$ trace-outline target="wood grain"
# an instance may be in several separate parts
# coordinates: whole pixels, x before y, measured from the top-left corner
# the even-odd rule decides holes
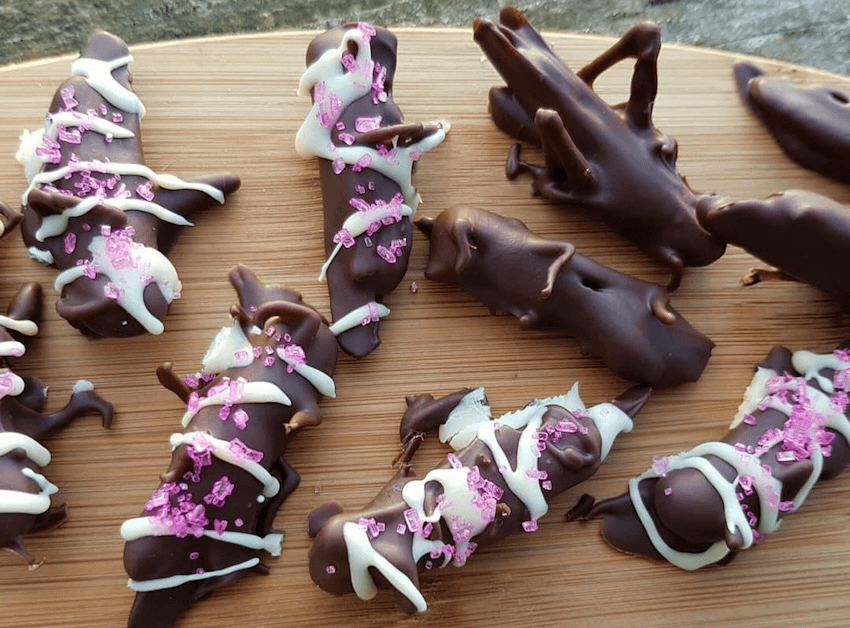
[[[718,345],[700,382],[657,393],[637,420],[636,431],[620,439],[597,477],[556,501],[538,532],[480,552],[462,569],[449,568],[423,576],[423,592],[431,607],[424,616],[402,617],[389,594],[367,603],[354,597],[336,598],[316,589],[307,573],[306,513],[328,500],[359,508],[389,479],[406,393],[445,394],[463,386],[485,385],[496,413],[513,410],[533,398],[565,392],[576,379],[588,404],[610,398],[626,386],[594,359],[580,356],[574,341],[545,332],[521,332],[513,318],[494,317],[463,293],[425,280],[426,242],[417,232],[408,275],[388,302],[393,314],[382,326],[383,345],[365,360],[342,357],[336,374],[338,398],[323,402],[324,423],[294,440],[287,458],[302,473],[302,484],[280,512],[275,525],[286,533],[283,556],[267,559],[271,575],[247,577],[194,607],[181,625],[187,628],[217,626],[572,626],[843,626],[850,611],[850,479],[842,477],[815,490],[802,512],[789,517],[775,537],[724,567],[692,573],[617,553],[602,542],[596,524],[565,524],[562,516],[582,490],[606,497],[624,490],[628,478],[644,470],[655,455],[674,453],[725,433],[755,364],[774,344],[828,351],[847,336],[846,320],[836,307],[808,286],[775,283],[743,288],[737,282],[755,261],[734,247],[712,267],[690,271],[672,303]],[[19,372],[40,376],[50,387],[49,409],[63,405],[74,381],[86,377],[117,406],[116,421],[108,432],[93,419],[82,419],[47,441],[54,458],[46,473],[70,507],[70,520],[58,530],[27,539],[27,547],[45,562],[34,572],[12,554],[0,554],[0,626],[114,627],[124,625],[133,594],[126,586],[118,528],[123,520],[137,515],[169,462],[168,436],[179,429],[180,401],[156,383],[155,366],[172,359],[178,372],[193,372],[235,298],[226,275],[236,263],[248,264],[261,278],[296,289],[327,315],[327,290],[316,279],[322,256],[320,193],[315,162],[298,159],[292,141],[309,104],[295,94],[311,32],[284,32],[133,47],[134,86],[149,110],[142,127],[149,166],[184,177],[224,170],[241,175],[244,185],[228,204],[199,217],[171,256],[185,286],[161,337],[88,341],[54,314],[53,272],[30,261],[16,233],[0,243],[0,310],[24,280],[40,280],[49,289],[42,335],[20,363]],[[398,29],[400,48],[395,95],[408,120],[448,119],[454,124],[447,142],[421,160],[415,181],[424,200],[419,211],[426,215],[466,203],[521,218],[540,235],[571,240],[586,255],[642,278],[666,283],[666,273],[589,215],[560,208],[529,196],[527,181],[507,182],[502,169],[511,140],[496,130],[486,114],[487,89],[501,81],[465,30]],[[730,55],[667,45],[661,53],[656,123],[680,141],[680,168],[695,189],[758,197],[798,186],[850,203],[850,190],[791,164],[739,102],[732,80]],[[15,206],[26,183],[13,155],[22,128],[39,128],[55,87],[67,76],[73,56],[0,68],[0,198]],[[575,68],[612,43],[606,38],[551,33],[552,46]],[[625,98],[631,68],[625,63],[600,79],[598,89],[613,102]],[[810,81],[849,79],[766,61],[761,65]],[[447,452],[434,438],[417,456],[416,467],[424,473]]]

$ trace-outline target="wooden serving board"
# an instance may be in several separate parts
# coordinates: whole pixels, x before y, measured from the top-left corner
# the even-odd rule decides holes
[[[774,344],[828,351],[850,333],[845,317],[816,290],[802,285],[775,282],[742,289],[737,280],[756,262],[734,247],[710,268],[690,270],[672,301],[677,310],[718,345],[700,382],[657,393],[593,479],[557,500],[537,532],[479,552],[461,569],[451,567],[422,576],[428,613],[413,617],[402,616],[387,593],[370,602],[328,595],[313,585],[307,573],[307,512],[331,499],[353,509],[368,502],[392,474],[391,462],[398,452],[397,429],[409,393],[445,394],[464,386],[484,385],[497,416],[539,397],[565,392],[577,379],[588,405],[609,399],[627,387],[595,359],[581,356],[574,340],[550,333],[521,332],[514,318],[495,317],[465,294],[424,279],[427,241],[417,232],[408,275],[388,301],[393,315],[382,324],[383,345],[365,360],[341,357],[336,376],[338,397],[323,401],[324,423],[293,440],[287,459],[302,475],[301,486],[282,508],[275,525],[286,533],[282,557],[267,559],[271,575],[246,577],[193,607],[181,627],[370,626],[748,626],[846,625],[850,599],[850,474],[817,488],[801,512],[788,518],[773,539],[737,558],[731,566],[690,573],[618,553],[604,544],[596,524],[565,523],[562,516],[582,491],[605,497],[617,494],[658,455],[671,454],[724,434],[756,364]],[[116,407],[114,426],[106,432],[94,418],[80,420],[46,441],[54,456],[46,472],[70,507],[70,520],[57,531],[27,538],[28,550],[45,562],[32,572],[14,554],[0,554],[0,626],[114,627],[124,625],[133,594],[126,586],[119,525],[140,512],[170,460],[169,435],[179,429],[182,404],[156,382],[155,368],[170,359],[179,373],[193,372],[236,298],[226,279],[231,266],[244,262],[262,278],[297,290],[327,316],[327,288],[315,280],[323,260],[320,193],[316,163],[298,158],[292,142],[310,103],[295,94],[311,32],[284,32],[133,47],[134,86],[149,110],[142,127],[149,166],[184,177],[226,170],[242,176],[243,185],[228,204],[199,217],[171,256],[185,286],[160,337],[89,341],[54,313],[53,272],[29,259],[16,233],[0,242],[0,312],[23,281],[39,280],[47,287],[46,317],[40,337],[19,364],[20,373],[38,375],[50,388],[49,410],[63,405],[75,380],[87,377]],[[542,236],[571,240],[583,254],[645,279],[666,283],[667,273],[592,217],[530,197],[528,181],[507,181],[502,168],[512,140],[497,131],[487,115],[487,90],[500,80],[466,30],[397,29],[400,47],[395,95],[408,121],[446,119],[454,125],[445,143],[422,158],[415,180],[426,216],[457,205],[475,205],[520,218]],[[655,121],[680,142],[679,166],[695,189],[756,198],[789,188],[808,188],[850,204],[850,189],[799,168],[786,158],[740,102],[733,85],[730,55],[670,45],[662,49]],[[13,157],[21,130],[39,128],[55,88],[67,77],[73,56],[0,68],[0,197],[14,207],[26,183]],[[603,37],[549,34],[553,47],[576,69],[614,41]],[[597,89],[613,103],[625,98],[632,65],[627,62],[601,78]],[[762,66],[811,82],[850,79],[762,60]],[[447,449],[433,437],[413,460],[422,474],[444,457]]]

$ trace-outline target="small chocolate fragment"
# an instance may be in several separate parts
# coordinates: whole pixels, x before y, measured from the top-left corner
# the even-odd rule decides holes
[[[113,407],[96,394],[90,382],[82,381],[76,383],[68,405],[47,415],[42,412],[47,396],[47,389],[35,377],[20,377],[11,370],[13,360],[24,354],[26,341],[38,333],[37,321],[42,311],[42,292],[40,284],[31,283],[23,286],[16,295],[6,316],[0,316],[0,547],[19,555],[34,569],[40,564],[23,546],[24,537],[30,533],[51,530],[68,519],[65,505],[52,507],[51,496],[59,490],[42,475],[41,471],[51,460],[50,452],[39,442],[41,438],[62,427],[78,416],[92,412],[100,414],[104,428],[110,426],[113,414]]]
[[[821,84],[805,85],[782,77],[768,77],[762,69],[752,63],[742,61],[735,64],[734,71],[740,95],[746,105],[763,124],[789,158],[806,168],[841,182],[850,183],[850,90],[845,86],[834,84]]]
[[[546,163],[542,167],[519,161],[519,144],[511,150],[506,171],[511,179],[524,172],[533,176],[532,192],[559,203],[587,208],[598,214],[614,231],[633,242],[671,269],[670,291],[679,286],[684,267],[705,266],[718,259],[724,252],[724,244],[713,239],[698,223],[695,214],[696,201],[706,195],[694,193],[676,169],[677,142],[659,131],[652,122],[652,108],[657,92],[657,57],[661,48],[660,29],[654,24],[644,21],[631,28],[612,47],[575,74],[560,59],[519,9],[508,5],[501,10],[499,24],[480,18],[473,22],[474,38],[508,85],[490,91],[490,110],[496,125],[509,135],[542,146]],[[632,57],[636,58],[629,101],[612,108],[593,91],[594,80],[619,61]]]
[[[800,508],[817,481],[837,476],[850,462],[850,423],[847,412],[847,394],[850,389],[850,351],[843,349],[824,355],[775,347],[758,367],[730,432],[720,441],[704,443],[689,451],[655,460],[649,470],[631,481],[626,494],[593,504],[586,496],[572,517],[587,520],[603,518],[602,534],[608,543],[622,551],[669,562],[687,571],[713,564],[727,564],[738,553],[763,540],[777,529],[783,516]]]
[[[493,311],[508,312],[518,318],[522,329],[553,328],[577,338],[583,351],[600,357],[608,368],[624,379],[661,388],[698,380],[704,369],[715,344],[696,330],[669,305],[669,294],[662,287],[621,273],[576,253],[573,244],[543,239],[533,233],[519,220],[505,218],[485,210],[452,209],[445,211],[435,219],[420,218],[415,222],[431,240],[426,277],[461,287]]]
[[[0,239],[14,229],[20,221],[22,217],[21,215],[12,211],[8,206],[1,202],[0,203]]]
[[[216,203],[224,203],[225,196],[239,188],[240,179],[227,173],[186,182],[171,174],[157,174],[145,165],[139,126],[146,109],[132,89],[127,65],[133,60],[124,41],[101,30],[92,36],[84,53],[71,66],[72,77],[61,85],[52,100],[45,128],[31,133],[25,132],[17,158],[24,165],[29,184],[23,195],[22,237],[33,258],[60,271],[54,286],[62,294],[56,306],[58,313],[87,336],[125,336],[163,332],[163,322],[172,301],[180,296],[181,284],[175,269],[166,256],[184,227],[191,225],[192,215]]]
[[[362,23],[349,23],[318,35],[307,48],[307,66],[298,93],[311,96],[314,103],[295,140],[298,153],[304,157],[318,157],[324,208],[324,240],[327,259],[318,279],[327,279],[334,322],[332,328],[345,352],[357,357],[366,356],[379,345],[379,320],[390,313],[382,301],[399,284],[406,270],[412,246],[411,219],[420,199],[411,181],[413,169],[421,154],[439,145],[449,129],[449,123],[405,124],[391,94],[396,65],[397,38],[388,30]]]
[[[419,572],[451,563],[461,567],[476,549],[512,534],[536,531],[538,522],[556,496],[594,474],[620,432],[632,430],[632,420],[649,398],[650,387],[634,386],[612,402],[585,408],[575,384],[568,394],[532,402],[525,407],[493,421],[483,389],[466,389],[436,400],[429,395],[407,397],[408,410],[402,420],[403,455],[400,469],[373,501],[359,512],[345,513],[337,504],[326,504],[311,513],[308,526],[315,539],[309,556],[311,578],[324,590],[339,595],[351,593],[370,600],[381,588],[395,590],[400,607],[407,612],[424,612],[428,606],[419,588]],[[439,427],[439,438],[454,448],[445,461],[422,478],[415,476],[410,461],[427,431]]]
[[[323,318],[296,293],[279,287],[263,285],[246,267],[236,267],[229,276],[241,303],[231,308],[232,324],[220,330],[203,360],[203,372],[180,379],[167,363],[156,371],[161,383],[188,405],[181,422],[186,432],[171,435],[172,462],[140,517],[124,522],[120,532],[125,541],[124,562],[131,588],[137,592],[128,623],[130,628],[171,627],[193,602],[249,572],[267,573],[260,554],[280,555],[283,534],[272,529],[273,519],[285,499],[297,486],[301,477],[283,458],[290,436],[302,428],[318,425],[322,419],[317,406],[320,396],[335,396],[333,375],[338,353],[337,342]]]
[[[850,267],[850,208],[820,194],[801,190],[793,190],[772,195],[764,200],[714,200],[698,207],[697,211],[701,224],[717,238],[740,247],[756,257],[778,268],[780,272],[754,268],[741,280],[746,284],[754,284],[766,279],[778,278],[798,280],[821,289],[845,309],[850,310],[850,274],[845,275]]]

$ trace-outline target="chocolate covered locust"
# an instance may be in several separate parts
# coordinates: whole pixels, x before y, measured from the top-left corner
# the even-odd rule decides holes
[[[412,171],[421,154],[441,144],[450,126],[445,122],[425,124],[403,122],[401,112],[393,99],[393,81],[396,68],[397,38],[388,30],[363,23],[349,23],[321,34],[312,41],[307,50],[307,68],[300,82],[299,94],[312,96],[313,105],[296,138],[296,149],[302,157],[318,157],[324,209],[324,239],[327,258],[318,278],[328,282],[334,331],[343,350],[356,357],[365,356],[379,346],[379,320],[390,313],[383,299],[394,290],[405,274],[412,246],[411,217],[419,203],[419,196],[412,182]]]
[[[171,436],[172,460],[140,517],[126,521],[120,529],[125,544],[124,563],[136,596],[129,618],[129,628],[161,628],[173,626],[194,601],[250,572],[265,573],[269,570],[261,561],[261,554],[280,555],[283,535],[272,529],[273,518],[286,498],[298,485],[300,476],[284,459],[289,439],[302,428],[317,425],[321,419],[317,404],[320,397],[336,394],[332,378],[339,347],[323,318],[295,293],[280,287],[263,285],[247,268],[237,267],[229,277],[239,296],[239,304],[231,309],[232,323],[219,332],[204,358],[202,373],[181,380],[167,363],[158,370],[159,381],[188,405],[181,422],[185,431]]]
[[[195,213],[219,202],[240,186],[239,178],[225,173],[187,182],[171,174],[158,174],[145,165],[139,125],[146,109],[132,89],[128,64],[133,60],[124,41],[103,31],[94,33],[81,57],[72,64],[71,77],[60,86],[52,100],[44,129],[24,135],[17,157],[25,167],[28,185],[22,197],[23,209],[22,236],[32,258],[59,270],[54,286],[61,295],[56,307],[59,314],[85,334],[95,336],[130,336],[145,333],[160,334],[170,303],[181,295],[181,281],[166,255]]]
[[[474,38],[507,85],[490,91],[490,111],[497,126],[511,136],[543,147],[545,162],[541,167],[521,161],[519,144],[511,150],[506,170],[510,179],[526,172],[533,176],[532,192],[558,203],[587,208],[601,217],[614,231],[633,242],[671,269],[670,291],[679,285],[684,267],[705,266],[721,257],[725,247],[701,227],[695,216],[696,202],[707,195],[694,193],[676,169],[677,143],[653,126],[652,109],[657,91],[657,59],[661,46],[660,29],[647,21],[630,28],[612,47],[574,74],[518,9],[508,5],[501,10],[499,24],[481,18],[473,21]],[[611,108],[593,89],[593,82],[613,65],[627,58],[636,58],[628,102]]]
[[[575,252],[571,243],[544,239],[531,232],[521,221],[503,217],[488,211],[460,208],[445,210],[436,219],[420,218],[415,223],[430,239],[430,250],[425,277],[460,287],[495,312],[507,312],[515,316],[523,329],[555,329],[577,338],[583,351],[598,356],[611,371],[627,380],[660,388],[695,381],[701,376],[715,344],[696,330],[669,305],[669,293],[661,286],[626,275]]]
[[[640,411],[650,394],[649,386],[634,386],[611,402],[585,408],[575,385],[567,395],[534,401],[522,409],[493,420],[483,389],[462,390],[436,400],[429,395],[407,397],[408,409],[402,420],[400,434],[404,448],[398,472],[364,509],[347,513],[333,503],[318,508],[309,515],[309,532],[315,538],[309,557],[311,578],[324,590],[338,595],[354,593],[364,600],[375,596],[379,588],[393,590],[401,607],[408,612],[424,612],[428,606],[419,588],[419,572],[452,564],[462,567],[477,548],[513,534],[534,532],[556,496],[595,473],[620,432],[631,430],[633,417]],[[447,460],[421,478],[414,474],[410,461],[427,431],[438,428],[440,440],[454,448]]]
[[[21,377],[11,370],[12,362],[26,352],[24,342],[38,333],[38,320],[42,307],[42,290],[39,284],[32,283],[22,287],[15,297],[6,315],[0,317],[0,548],[19,554],[33,568],[41,564],[24,548],[23,541],[27,534],[53,529],[65,521],[68,515],[65,505],[51,506],[51,496],[59,490],[41,473],[51,460],[51,455],[40,440],[84,413],[96,413],[101,416],[104,427],[109,427],[114,408],[95,393],[90,382],[83,380],[76,383],[68,405],[47,415],[41,412],[47,397],[47,389],[35,377]]]
[[[725,563],[775,532],[786,515],[800,509],[816,482],[838,476],[850,462],[850,421],[848,417],[848,395],[850,391],[850,350],[844,349],[821,355],[806,351],[791,352],[778,346],[760,363],[730,432],[719,441],[706,442],[688,451],[655,459],[650,469],[631,481],[627,493],[593,504],[593,499],[586,495],[571,513],[571,518],[603,519],[602,533],[608,544],[627,553],[662,560],[687,570]]]

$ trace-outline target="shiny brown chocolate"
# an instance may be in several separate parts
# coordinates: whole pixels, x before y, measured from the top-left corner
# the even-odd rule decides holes
[[[157,371],[160,382],[191,407],[218,386],[236,384],[241,378],[250,383],[271,382],[289,397],[292,405],[267,402],[238,402],[239,394],[227,404],[201,405],[187,425],[186,433],[228,441],[228,448],[245,446],[261,459],[257,462],[281,483],[277,494],[262,500],[263,485],[249,472],[210,453],[204,454],[203,439],[175,447],[169,468],[141,516],[153,517],[166,528],[181,517],[172,513],[192,511],[194,532],[176,529],[127,541],[124,552],[124,565],[131,579],[142,582],[175,576],[219,572],[252,560],[253,566],[149,591],[137,591],[128,624],[131,628],[172,627],[193,602],[250,572],[267,573],[268,567],[259,560],[264,551],[228,542],[215,536],[217,531],[238,532],[261,537],[277,533],[272,529],[273,519],[286,497],[298,486],[300,475],[284,459],[290,437],[299,430],[320,424],[319,391],[280,357],[279,349],[301,354],[305,363],[331,377],[339,354],[336,341],[322,316],[303,302],[297,293],[275,286],[264,285],[245,266],[232,270],[230,278],[241,303],[230,310],[236,325],[241,328],[259,358],[242,356],[251,363],[243,366],[233,365],[218,372],[202,373],[191,382],[175,375],[169,362]],[[211,497],[221,495],[219,502]]]
[[[415,223],[431,238],[426,277],[460,287],[495,312],[507,312],[517,317],[523,329],[554,328],[577,338],[583,351],[600,357],[607,367],[624,379],[661,388],[698,380],[704,369],[714,345],[668,305],[669,295],[662,287],[623,274],[577,253],[571,243],[543,239],[533,233],[519,220],[506,218],[484,210],[453,209],[445,211],[435,219],[420,218]]]
[[[766,279],[782,278],[798,280],[821,289],[845,309],[850,309],[850,276],[844,276],[850,266],[850,208],[820,194],[801,190],[792,190],[773,195],[763,200],[715,200],[697,209],[701,224],[717,238],[740,247],[761,260],[776,267],[780,272],[762,269],[751,270],[743,279],[744,284],[754,284]]]
[[[24,391],[17,395],[5,391],[0,401],[0,434],[18,433],[37,441],[83,414],[96,413],[102,417],[103,427],[109,427],[114,409],[91,389],[75,391],[66,406],[52,413],[41,412],[47,400],[46,388],[36,377],[24,377]],[[24,547],[23,542],[26,535],[55,528],[67,519],[67,510],[64,504],[37,514],[0,511],[0,548],[13,552],[28,562],[31,567],[40,564]],[[43,474],[44,470],[19,447],[0,455],[0,490],[39,494],[41,489],[29,474]],[[42,308],[42,292],[40,284],[32,283],[22,287],[9,307],[8,316],[18,321],[38,322]],[[13,358],[4,354],[0,359],[0,377],[5,388],[10,374]],[[28,340],[26,336],[0,326],[0,343]]]
[[[540,167],[519,160],[519,144],[512,150],[506,167],[509,179],[525,172],[533,175],[532,193],[566,205],[586,208],[597,214],[616,232],[633,242],[672,270],[669,290],[678,287],[684,268],[709,265],[724,253],[724,244],[715,240],[696,222],[695,205],[703,195],[694,193],[676,169],[677,143],[653,126],[652,109],[657,90],[657,59],[661,46],[659,27],[646,21],[631,28],[608,50],[574,74],[516,7],[506,6],[501,11],[499,25],[483,18],[473,21],[474,38],[507,84],[490,92],[490,111],[497,126],[510,135],[542,146],[546,163]],[[610,67],[626,58],[636,58],[629,99],[624,105],[611,107],[593,91],[593,82]]]
[[[402,419],[400,433],[404,447],[399,470],[372,502],[359,511],[344,512],[338,504],[330,503],[313,510],[308,519],[310,536],[315,538],[309,556],[311,578],[324,590],[337,595],[354,593],[348,552],[342,530],[347,523],[358,524],[366,519],[384,526],[383,531],[370,538],[371,547],[419,589],[419,574],[442,564],[443,556],[435,557],[427,553],[417,561],[413,554],[413,533],[403,531],[409,525],[404,513],[409,507],[401,495],[406,484],[422,478],[416,476],[410,461],[427,433],[445,423],[452,411],[470,390],[465,389],[435,400],[430,394],[407,397],[408,410]],[[561,421],[571,422],[578,428],[573,432],[550,438],[540,452],[536,468],[546,471],[549,484],[543,492],[547,502],[594,474],[602,461],[602,438],[594,420],[586,416],[577,416],[559,404],[548,404],[543,411],[541,433],[549,428],[554,432]],[[529,509],[507,484],[490,447],[477,437],[469,445],[457,451],[436,469],[476,467],[482,478],[502,491],[495,506],[495,518],[479,533],[471,538],[477,549],[509,536],[534,530],[528,527]],[[648,399],[651,389],[645,386],[633,386],[611,402],[633,419]],[[495,432],[499,448],[506,454],[511,465],[517,465],[517,452],[522,431],[503,425]],[[409,614],[418,610],[409,599],[387,581],[379,569],[370,569],[369,574],[378,589],[394,590],[399,607]],[[445,547],[459,543],[455,533],[442,517],[427,536],[429,541],[441,541]],[[440,503],[442,488],[439,482],[427,482],[425,502],[429,509]],[[468,556],[454,557],[457,564],[464,564]]]
[[[721,550],[716,560],[706,564],[727,564],[745,548],[741,531],[729,527],[720,495],[701,470],[693,468],[676,468],[660,475],[640,480],[637,488],[658,533],[665,543],[675,551],[696,555],[707,551],[715,543]],[[766,404],[752,411],[751,417],[733,428],[721,441],[756,455],[761,463],[779,483],[782,492],[773,498],[779,501],[779,518],[794,510],[790,505],[813,473],[813,456],[781,461],[777,458],[793,450],[783,442],[764,441],[772,432],[795,430],[786,413]],[[585,520],[603,519],[602,533],[605,540],[614,548],[627,553],[658,560],[664,560],[639,519],[631,495],[627,492],[619,496],[593,503],[593,498],[585,494],[567,518]],[[823,466],[816,478],[820,481],[834,477],[843,471],[850,462],[850,445],[840,432],[826,427],[826,440],[832,439],[823,458]],[[790,351],[776,346],[758,366],[762,369],[789,377],[801,377],[793,368]],[[738,500],[750,518],[750,526],[755,527],[767,507],[757,489],[739,484]],[[731,483],[741,476],[731,464],[713,455],[705,455],[704,459]],[[828,367],[806,381],[807,393],[813,400],[822,390],[818,376],[832,380],[836,372]],[[756,542],[764,541],[764,535],[755,534]],[[760,444],[768,449],[760,453]]]
[[[734,70],[739,92],[745,104],[764,125],[788,157],[804,167],[844,183],[850,183],[850,90],[845,86],[834,84],[805,85],[779,76],[769,77],[761,68],[749,62],[742,61],[735,64]]]
[[[370,303],[381,303],[398,286],[406,271],[412,247],[412,226],[408,216],[398,221],[382,225],[375,233],[356,236],[354,246],[341,248],[326,272],[332,317],[335,322],[354,310]],[[414,143],[436,132],[440,126],[435,124],[404,124],[401,111],[393,99],[393,87],[397,55],[397,38],[385,28],[374,27],[376,33],[370,40],[371,58],[387,71],[382,87],[387,99],[375,102],[368,94],[343,109],[338,121],[354,139],[354,145],[384,146],[388,149]],[[337,175],[331,161],[318,159],[324,210],[324,235],[325,251],[328,256],[338,247],[336,237],[347,218],[357,211],[350,202],[353,197],[373,206],[377,202],[389,202],[402,191],[397,182],[369,167],[358,169],[347,167]],[[380,345],[380,320],[374,320],[367,324],[358,325],[338,335],[340,347],[354,357],[365,357]],[[339,47],[344,32],[358,27],[357,23],[349,23],[320,34],[308,47],[306,61],[308,66],[327,51]],[[366,132],[358,132],[355,121],[361,117],[380,118],[380,128]],[[389,262],[380,256],[380,249],[393,250],[394,262]],[[337,133],[331,133],[332,141],[336,146],[346,146]],[[402,247],[393,247],[393,242],[406,242]]]
[[[73,268],[90,256],[89,245],[106,228],[112,231],[132,229],[132,237],[135,242],[167,255],[184,227],[159,218],[154,214],[136,210],[122,211],[109,202],[122,184],[129,195],[143,199],[136,189],[148,187],[150,200],[188,221],[198,212],[215,205],[217,201],[204,192],[190,189],[167,189],[143,176],[124,174],[112,188],[103,188],[103,202],[87,213],[69,218],[67,228],[60,234],[40,240],[35,236],[45,219],[73,207],[84,198],[96,195],[90,180],[105,181],[110,177],[94,169],[84,170],[66,178],[60,178],[49,186],[39,185],[29,193],[23,211],[22,233],[25,245],[49,255],[51,265],[61,272]],[[63,168],[75,162],[103,161],[145,166],[141,139],[140,116],[111,103],[81,75],[74,75],[59,86],[51,103],[48,115],[69,111],[80,114],[90,111],[107,121],[119,120],[117,124],[134,133],[132,138],[109,137],[93,130],[84,131],[73,141],[59,141],[57,149],[61,155],[58,163],[44,162],[41,173]],[[80,277],[64,287],[56,306],[58,313],[84,334],[94,336],[131,336],[147,333],[142,324],[113,298],[107,296],[108,278],[99,272],[95,277]],[[81,58],[108,61],[124,58],[129,54],[126,44],[114,35],[100,31],[92,36]],[[153,282],[143,287],[145,307],[160,321],[164,320],[170,305]],[[240,179],[228,173],[199,178],[193,183],[206,183],[226,195],[240,188]],[[122,87],[132,91],[131,76],[125,64],[111,71],[111,77]],[[78,103],[69,107],[62,91]]]
[[[21,215],[12,211],[8,206],[1,202],[0,203],[0,228],[0,237],[2,237],[11,231],[21,221]]]

